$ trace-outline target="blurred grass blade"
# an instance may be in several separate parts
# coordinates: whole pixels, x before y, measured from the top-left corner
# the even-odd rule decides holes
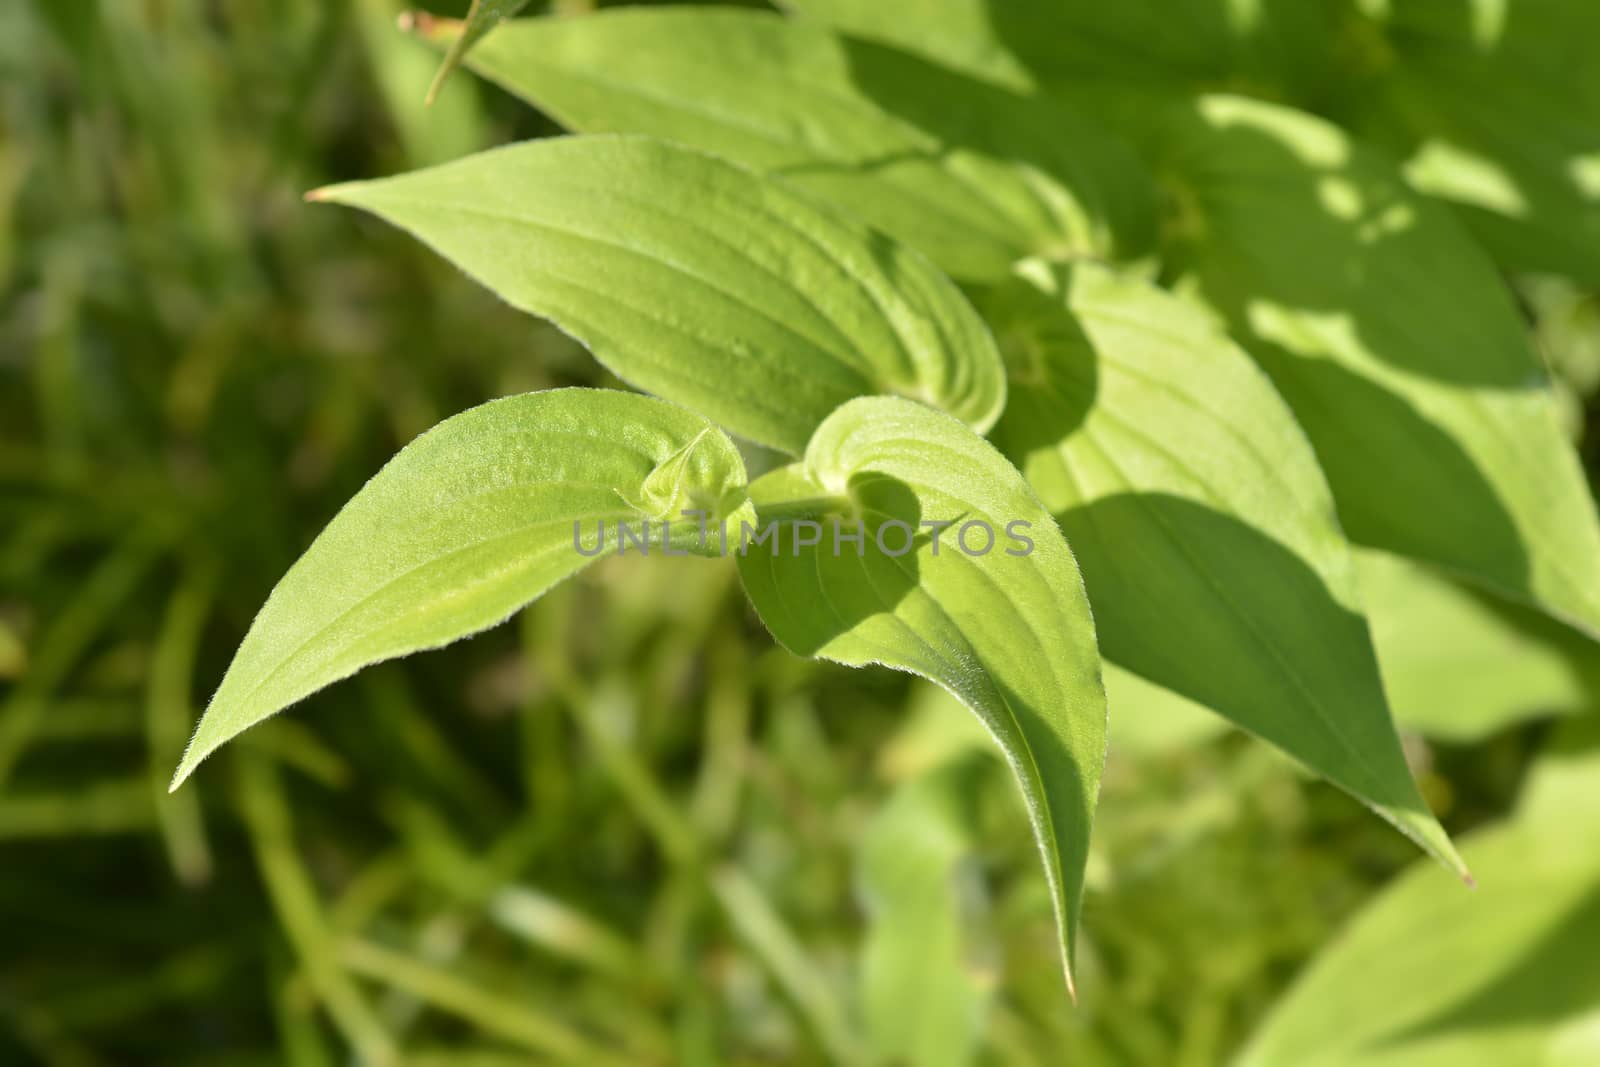
[[[862,394],[898,393],[942,407],[983,431],[993,422],[1004,402],[1004,376],[991,336],[957,289],[921,257],[831,213],[780,184],[711,156],[641,137],[590,136],[553,139],[514,145],[408,175],[319,189],[312,198],[359,206],[411,231],[515,307],[547,317],[589,347],[599,361],[635,386],[703,413],[737,436],[797,454],[820,422],[843,401]]]
[[[712,890],[739,935],[764,962],[815,1032],[833,1063],[847,1065],[868,1063],[861,1041],[850,1029],[839,993],[809,959],[803,947],[746,874],[730,866],[722,866],[711,875]]]
[[[546,894],[525,886],[507,885],[494,892],[487,903],[487,912],[498,925],[535,945],[541,946],[554,953],[588,965],[615,978],[637,983],[651,977],[648,963],[628,940],[588,915]]]
[[[750,545],[739,561],[741,578],[762,620],[782,644],[793,652],[857,666],[882,664],[926,677],[949,689],[973,710],[995,735],[1019,782],[1045,868],[1069,991],[1088,840],[1106,744],[1106,710],[1093,622],[1076,565],[1058,527],[1015,469],[993,447],[949,416],[900,398],[863,398],[843,406],[820,427],[802,462],[766,475],[750,487],[761,524],[779,521],[774,537]],[[990,527],[989,551],[972,557],[955,543],[967,523]],[[798,538],[802,521],[818,523],[822,542],[806,549]],[[941,545],[922,524],[953,523]],[[1031,551],[1007,539],[1015,529],[1032,541]],[[865,538],[859,550],[841,540],[852,531]]]
[[[924,1067],[960,1067],[973,1062],[983,1032],[984,1014],[995,981],[973,945],[975,913],[981,898],[971,866],[973,844],[970,814],[964,810],[965,769],[959,763],[900,786],[868,826],[857,857],[858,884],[869,920],[861,955],[863,1010],[873,1050],[884,1062],[914,1064]]]
[[[490,1033],[538,1053],[553,1055],[564,1061],[606,1067],[622,1067],[632,1061],[597,1046],[559,1019],[547,1016],[529,1003],[501,996],[458,975],[368,941],[350,939],[338,945],[338,959],[345,967],[415,996],[429,1004],[457,1016]]]
[[[1084,575],[1103,655],[1155,685],[1216,712],[1276,746],[1369,805],[1449,867],[1462,870],[1449,841],[1416,789],[1391,719],[1361,602],[1353,558],[1335,517],[1333,500],[1308,441],[1264,374],[1201,311],[1158,289],[1089,264],[1058,268],[1030,262],[1016,282],[985,305],[1012,370],[1011,400],[993,434],[994,444],[1017,464],[1059,523]]]
[[[251,725],[369,664],[447,643],[494,625],[591,561],[576,545],[579,522],[586,547],[599,523],[648,523],[657,534],[669,520],[678,551],[695,550],[699,524],[679,516],[683,509],[700,508],[715,520],[742,505],[745,478],[743,462],[731,442],[697,415],[661,401],[615,390],[565,389],[501,399],[448,419],[409,444],[346,505],[276,587],[253,624],[209,706],[172,781],[175,789],[210,752]]]
[[[89,786],[66,791],[39,793],[11,791],[0,800],[0,840],[31,838],[66,838],[78,835],[102,835],[146,832],[155,821],[155,809],[148,790],[135,780],[101,780]]]
[[[188,730],[193,720],[192,682],[200,639],[214,593],[215,575],[209,568],[199,568],[182,582],[171,597],[152,657],[146,691],[146,726],[149,749],[149,769],[159,825],[168,858],[179,881],[190,887],[208,880],[212,862],[197,792],[168,795],[169,769],[181,758]]]
[[[16,764],[32,740],[50,698],[78,660],[112,620],[113,613],[133,591],[153,563],[165,539],[150,529],[136,532],[102,560],[79,585],[71,600],[57,613],[44,633],[36,641],[27,672],[0,703],[0,789],[4,786]]]
[[[640,133],[702,148],[802,187],[926,254],[955,278],[984,281],[1004,277],[1013,262],[1028,257],[1127,256],[1146,249],[1154,238],[1154,186],[1128,147],[1064,105],[987,86],[901,52],[835,36],[816,26],[759,11],[631,8],[585,16],[519,20],[492,33],[473,53],[469,66],[580,132]]]
[[[307,976],[307,980],[343,1037],[365,1062],[381,1067],[392,1067],[397,1061],[394,1041],[356,984],[343,972],[335,956],[335,943],[324,917],[315,884],[298,856],[289,809],[276,769],[267,758],[252,755],[240,761],[240,807],[274,911]]]

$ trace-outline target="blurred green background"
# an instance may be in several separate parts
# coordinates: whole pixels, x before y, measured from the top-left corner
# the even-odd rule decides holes
[[[1241,736],[1170,710],[1118,723],[1095,832],[1078,1007],[1065,1003],[1044,881],[1008,774],[958,707],[908,678],[805,663],[775,648],[746,607],[729,561],[605,560],[503,627],[456,646],[365,672],[246,735],[171,798],[165,786],[199,711],[266,592],[331,515],[400,446],[439,419],[491,397],[565,384],[616,384],[555,329],[509,310],[404,235],[353,213],[301,203],[305,189],[439,161],[555,127],[462,72],[430,111],[420,103],[438,56],[396,30],[389,0],[10,0],[0,13],[0,1064],[772,1064],[845,1062],[1204,1065],[1231,1056],[1316,951],[1416,856],[1411,845],[1351,800]],[[1454,835],[1500,821],[1514,808],[1536,754],[1573,728],[1536,713],[1593,711],[1600,667],[1582,641],[1456,590],[1397,573],[1375,624],[1418,646],[1384,667],[1414,726],[1445,704],[1479,702],[1488,718],[1457,739],[1409,742],[1425,791]],[[1600,307],[1592,294],[1548,278],[1522,283],[1531,328],[1560,372],[1574,435],[1592,422],[1600,367]]]

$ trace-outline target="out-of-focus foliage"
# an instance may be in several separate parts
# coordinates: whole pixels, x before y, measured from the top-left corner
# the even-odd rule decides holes
[[[1220,1064],[1249,1045],[1262,1063],[1353,1062],[1353,1049],[1445,1050],[1451,1061],[1584,1063],[1592,1047],[1592,883],[1537,881],[1548,869],[1577,870],[1595,777],[1582,731],[1596,713],[1594,645],[1575,631],[1387,558],[1358,573],[1390,702],[1426,799],[1462,835],[1481,888],[1473,894],[1433,866],[1384,889],[1415,851],[1353,802],[1213,716],[1137,675],[1108,672],[1114,714],[1084,891],[1079,1005],[1064,1004],[1049,888],[1000,752],[966,711],[938,690],[899,676],[810,664],[774,647],[738,593],[732,561],[605,560],[469,644],[380,667],[259,726],[169,798],[166,785],[205,701],[269,590],[382,463],[429,426],[493,397],[567,385],[617,385],[556,330],[499,304],[411,241],[354,214],[302,205],[303,191],[453,159],[503,141],[557,131],[522,104],[458,71],[429,111],[421,106],[440,55],[393,29],[388,0],[24,0],[0,5],[0,1064]],[[1200,87],[1288,102],[1341,124],[1460,217],[1504,272],[1511,271],[1530,342],[1554,369],[1592,481],[1598,384],[1592,122],[1600,71],[1570,18],[1593,20],[1581,2],[1168,4],[793,1],[921,57],[877,62],[925,78],[944,62],[994,88],[978,126],[1005,144],[1007,128],[982,124],[1046,84],[1080,100],[1074,122],[1104,122],[1117,85]],[[1074,184],[1069,154],[1036,159],[1042,215],[1060,223],[1044,255],[1141,252],[1142,183]],[[948,71],[922,108],[898,111],[909,143],[937,157]],[[1497,956],[1466,951],[1495,917],[1536,934]],[[795,175],[814,195],[851,196],[848,177]],[[980,219],[1014,219],[1017,200],[969,208]],[[897,160],[907,190],[926,179],[926,159]]]
[[[1600,1059],[1600,975],[1591,964],[1600,929],[1600,779],[1592,718],[1571,733],[1587,742],[1577,754],[1556,750],[1546,757],[1527,786],[1530,795],[1508,821],[1471,835],[1463,851],[1485,885],[1478,892],[1463,895],[1431,869],[1410,871],[1365,908],[1273,1013],[1238,1063],[1242,1065],[1277,1064],[1419,1067],[1466,1063],[1533,1063],[1575,1067]]]

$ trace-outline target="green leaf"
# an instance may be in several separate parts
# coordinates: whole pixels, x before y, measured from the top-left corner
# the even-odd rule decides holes
[[[1558,271],[1600,285],[1600,103],[1592,43],[1600,34],[1600,8],[1588,3],[1503,3],[1493,0],[1450,4],[1397,4],[1350,17],[1349,36],[1361,41],[1374,69],[1348,105],[1335,110],[1361,136],[1376,141],[1405,159],[1406,175],[1418,189],[1453,202],[1500,262],[1514,270]]]
[[[1593,634],[1600,633],[1600,528],[1579,464],[1560,431],[1546,373],[1531,350],[1516,308],[1489,263],[1446,209],[1410,191],[1394,168],[1318,118],[1272,105],[1217,95],[1173,111],[1151,144],[1180,213],[1171,226],[1171,249],[1201,297],[1223,312],[1235,334],[1266,369],[1310,436],[1338,503],[1340,519],[1353,540],[1444,567],[1514,598],[1529,602]]]
[[[1129,148],[1064,105],[994,87],[896,50],[833,35],[813,25],[757,11],[633,8],[580,17],[518,20],[497,30],[472,54],[472,68],[542,109],[574,131],[639,133],[692,145],[774,175],[832,202],[922,252],[959,279],[986,280],[1004,276],[1014,261],[1027,257],[1126,256],[1146,250],[1154,237],[1154,188]]]
[[[868,1035],[879,1062],[913,1064],[923,1067],[959,1067],[973,1061],[993,983],[982,974],[990,966],[976,921],[983,913],[983,888],[977,869],[968,791],[971,768],[957,763],[901,785],[868,824],[859,850],[857,880],[868,920],[861,953],[861,1000]]]
[[[1027,3],[990,0],[785,0],[786,6],[844,32],[904,48],[983,78],[1018,88],[1080,89],[1091,84],[1197,91],[1222,86],[1264,99],[1296,102],[1334,116],[1355,133],[1406,160],[1406,175],[1418,189],[1452,202],[1500,261],[1513,269],[1554,271],[1600,282],[1600,81],[1590,42],[1600,33],[1600,8],[1587,3],[1478,0],[1450,3],[1173,3],[1169,0],[1125,0],[1114,5],[1085,0]]]
[[[341,510],[278,584],[250,628],[177,768],[175,789],[210,752],[255,723],[369,664],[442,645],[494,625],[591,561],[599,521],[607,523],[607,544],[616,545],[615,522],[627,521],[635,531],[648,519],[660,552],[661,521],[670,518],[674,552],[698,549],[699,524],[677,513],[691,507],[716,515],[743,516],[744,464],[733,444],[701,417],[665,402],[618,391],[567,388],[494,401],[446,420],[405,447]],[[627,502],[649,499],[648,512]]]
[[[436,73],[427,93],[427,101],[430,105],[437,97],[445,81],[479,40],[504,19],[510,18],[527,5],[528,0],[471,0],[469,11],[460,33],[454,39]]]
[[[782,5],[850,34],[899,46],[997,83],[1022,87],[1051,87],[1069,83],[1123,83],[1174,88],[1229,84],[1280,97],[1292,87],[1320,88],[1334,53],[1327,43],[1336,22],[1332,5],[1285,0],[1240,4],[1163,0],[1055,0],[1034,3],[1004,0],[785,0]]]
[[[1573,826],[1583,835],[1600,826],[1600,715],[1587,715],[1566,720],[1553,730],[1536,763],[1527,774],[1517,804],[1518,818],[1525,823],[1543,823],[1551,827]]]
[[[1369,551],[1358,554],[1359,572],[1385,684],[1397,723],[1431,737],[1461,743],[1478,741],[1519,722],[1540,716],[1577,714],[1600,706],[1600,661],[1590,640],[1544,615],[1463,586],[1399,557]]]
[[[514,306],[548,318],[589,347],[601,362],[634,385],[703,413],[735,434],[798,455],[817,425],[843,401],[862,394],[900,393],[942,408],[983,431],[1004,404],[1004,372],[987,329],[952,283],[921,257],[746,169],[697,152],[641,137],[589,136],[517,144],[397,178],[329,187],[313,196],[365,208],[414,233]]]
[[[850,0],[779,0],[779,5],[806,20],[814,20],[857,38],[891,44],[998,84],[1024,90],[1035,87],[1037,79],[1026,59],[1015,48],[1016,39],[1035,41],[1031,52],[1057,35],[1063,15],[1059,4],[995,3],[990,0],[877,0],[871,4]]]
[[[1600,823],[1593,803],[1587,809],[1571,806],[1533,818],[1525,816],[1467,839],[1462,850],[1482,881],[1477,891],[1466,893],[1430,868],[1413,869],[1367,907],[1277,1005],[1240,1059],[1238,1067],[1455,1067],[1462,1064],[1493,1064],[1508,1067],[1579,1067],[1600,1057],[1600,970],[1594,966],[1594,946],[1600,942]],[[1593,799],[1600,778],[1590,772],[1582,781]]]
[[[862,398],[841,407],[817,430],[803,461],[759,478],[750,488],[761,525],[777,522],[778,540],[750,545],[739,561],[740,578],[768,629],[790,651],[855,666],[882,664],[934,680],[966,703],[994,734],[1021,786],[1052,894],[1069,988],[1089,831],[1106,744],[1106,714],[1092,619],[1072,555],[1051,518],[1014,468],[994,448],[949,416],[900,398]],[[996,539],[987,554],[970,555],[960,547],[960,526],[986,523]],[[804,520],[822,524],[821,544],[806,550],[799,545]],[[971,528],[966,542],[975,553],[986,545],[980,526]],[[1007,534],[1013,521],[1030,525],[1011,529],[1033,540],[1031,552]],[[861,553],[842,536],[863,533]],[[955,523],[947,529],[924,528],[923,523]],[[908,552],[906,528],[918,533]]]
[[[1220,4],[1174,3],[1169,0],[1123,0],[1113,5],[1087,0],[1055,0],[1045,3],[1021,3],[1003,0],[881,0],[867,5],[847,0],[784,0],[784,5],[850,33],[905,45],[964,69],[977,71],[998,81],[1037,86],[1065,78],[1116,79],[1177,83],[1215,79],[1229,72],[1235,36],[1228,12]]]
[[[1106,658],[1173,694],[1212,709],[1276,746],[1368,804],[1448,865],[1459,864],[1446,836],[1420,798],[1389,715],[1348,549],[1336,522],[1332,500],[1308,442],[1264,375],[1202,312],[1152,286],[1088,265],[1052,268],[1026,264],[1017,283],[995,295],[987,309],[999,332],[1011,379],[1009,403],[992,439],[1023,471],[1072,544],[1093,606],[1101,648]]]

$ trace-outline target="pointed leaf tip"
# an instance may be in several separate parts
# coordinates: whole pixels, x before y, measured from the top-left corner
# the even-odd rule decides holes
[[[1068,993],[1077,998],[1072,968],[1090,833],[1106,748],[1106,706],[1093,620],[1074,559],[1055,522],[1010,463],[967,425],[903,397],[870,397],[845,403],[820,425],[801,462],[772,472],[753,483],[749,492],[767,535],[740,548],[739,575],[762,621],[782,645],[799,654],[855,666],[883,665],[932,679],[954,695],[982,721],[999,745],[1018,783],[1049,887]],[[925,534],[929,527],[948,528],[943,544]],[[803,523],[816,532],[816,540],[801,541]],[[856,551],[844,549],[845,537],[861,539]]]
[[[451,642],[497,624],[593,560],[577,544],[581,525],[638,520],[617,491],[637,500],[654,473],[672,459],[673,488],[697,501],[742,507],[746,473],[736,446],[701,416],[661,400],[615,390],[561,389],[495,400],[447,420],[406,446],[345,506],[275,588],[247,634],[200,722],[172,780],[174,790],[212,752],[249,727],[368,665]],[[674,521],[668,524],[672,545],[693,552],[699,523]],[[740,518],[712,511],[710,520]]]

